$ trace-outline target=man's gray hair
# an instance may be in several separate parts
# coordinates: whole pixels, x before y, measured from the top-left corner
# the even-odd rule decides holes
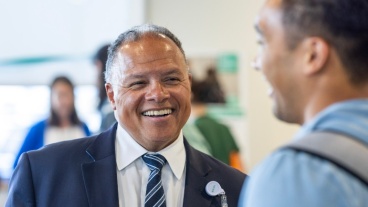
[[[144,25],[136,26],[119,35],[117,39],[111,44],[108,50],[108,57],[106,65],[105,80],[108,83],[116,83],[114,79],[115,79],[118,74],[119,67],[116,63],[119,48],[123,45],[127,43],[136,41],[140,40],[143,36],[148,35],[159,36],[163,35],[167,37],[173,41],[178,48],[179,48],[183,55],[185,60],[186,60],[185,54],[180,41],[174,34],[167,29],[167,28],[151,24],[142,24]]]

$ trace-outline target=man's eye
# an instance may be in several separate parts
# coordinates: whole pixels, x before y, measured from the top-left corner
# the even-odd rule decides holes
[[[138,82],[134,82],[133,85],[139,85],[144,84],[144,81],[136,81]]]
[[[137,88],[142,86],[146,83],[143,81],[137,81],[135,82],[134,82],[130,84],[129,85],[130,88]]]
[[[165,79],[165,82],[169,84],[175,84],[180,82],[180,79],[178,78],[173,77]]]

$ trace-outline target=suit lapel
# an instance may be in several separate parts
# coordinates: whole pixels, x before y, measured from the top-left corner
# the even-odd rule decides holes
[[[82,164],[82,170],[89,206],[93,207],[101,206],[118,207],[119,205],[116,164],[115,151],[115,141],[117,124],[116,124],[107,131],[100,134],[92,144],[87,148],[86,153],[91,157],[91,162],[89,162]],[[184,144],[187,156],[186,167],[186,180],[184,196],[184,202],[183,207],[191,207],[195,206],[208,207],[213,203],[219,203],[214,201],[215,197],[208,196],[205,190],[206,184],[210,181],[207,177],[211,174],[212,169],[203,159],[201,154],[192,148],[184,138]]]
[[[183,207],[190,207],[197,206],[206,207],[210,206],[212,202],[215,197],[208,196],[205,190],[205,185],[211,180],[208,180],[208,176],[212,170],[210,166],[206,163],[205,163],[200,154],[189,145],[184,138],[184,143],[187,155],[186,168],[186,180],[184,196],[184,202]]]
[[[115,138],[117,123],[109,130],[100,134],[92,144],[87,148],[86,152],[91,158],[91,162],[86,163],[82,164],[82,171],[87,195],[89,202],[90,207],[98,206],[104,206],[119,207],[118,197],[117,176],[116,168],[115,147]]]

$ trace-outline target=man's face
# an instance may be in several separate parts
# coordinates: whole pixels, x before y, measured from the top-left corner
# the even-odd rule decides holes
[[[269,95],[273,102],[273,112],[278,119],[288,122],[294,123],[299,122],[299,116],[298,111],[299,105],[298,101],[299,97],[298,90],[299,86],[298,79],[300,76],[298,68],[298,62],[300,59],[300,55],[297,49],[290,50],[287,46],[284,28],[282,24],[282,14],[279,8],[279,0],[269,0],[262,9],[256,21],[257,36],[260,49],[258,54],[254,62],[255,68],[261,71],[269,85]]]
[[[156,37],[146,36],[135,42],[127,43],[121,46],[118,52],[118,56],[114,66],[119,68],[117,82],[110,84],[106,84],[107,93],[112,105],[116,110],[116,114],[119,124],[141,145],[149,151],[159,151],[175,141],[190,115],[191,83],[191,77],[187,70],[187,66],[183,55],[177,46],[168,37]]]

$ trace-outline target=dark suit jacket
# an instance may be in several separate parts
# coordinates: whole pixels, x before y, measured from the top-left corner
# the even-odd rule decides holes
[[[9,196],[5,207],[20,207],[27,206],[50,207],[83,207],[87,206],[94,207],[118,207],[118,196],[117,173],[114,142],[115,144],[116,124],[108,130],[96,136],[58,143],[47,146],[39,150],[24,153],[14,172],[10,182],[9,191]],[[205,187],[208,182],[213,180],[218,181],[226,193],[229,207],[236,207],[241,188],[246,175],[194,149],[184,140],[187,158],[186,169],[186,180],[183,206],[188,207],[197,207],[220,206],[220,198],[208,196],[205,191]]]

